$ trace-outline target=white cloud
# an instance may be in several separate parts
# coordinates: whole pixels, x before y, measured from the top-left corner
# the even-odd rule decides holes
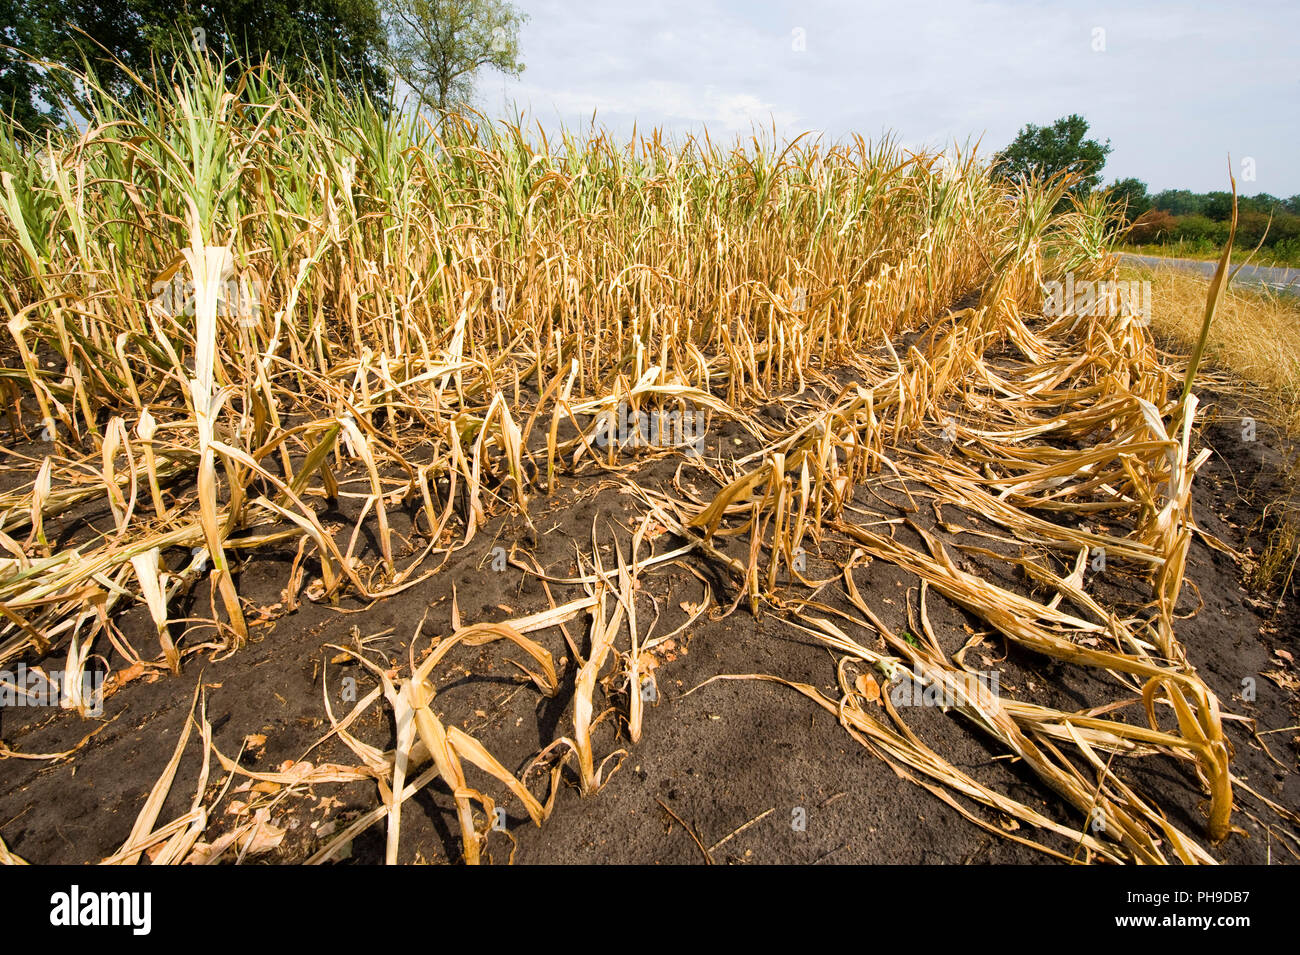
[[[839,138],[854,132],[875,138],[890,130],[899,138],[932,146],[982,139],[986,154],[1006,144],[1025,123],[1045,124],[1072,111],[1086,115],[1096,136],[1113,142],[1107,177],[1139,176],[1155,187],[1224,188],[1226,156],[1256,158],[1260,178],[1242,188],[1286,195],[1300,192],[1300,131],[1293,119],[1300,88],[1292,39],[1300,26],[1300,4],[1257,0],[1248,8],[1148,0],[1094,4],[1046,4],[1029,0],[933,0],[924,4],[803,2],[767,0],[666,0],[662,3],[594,6],[551,0],[516,0],[532,18],[520,39],[527,71],[518,82],[487,75],[481,85],[483,105],[491,111],[512,100],[544,123],[587,124],[594,108],[598,121],[619,133],[662,125],[674,131],[706,125],[713,134],[747,133],[754,124],[790,137],[813,127]],[[806,32],[806,51],[792,50],[791,31],[798,26]],[[1106,50],[1093,51],[1093,29],[1105,29]]]
[[[550,89],[522,84],[514,93],[521,103],[526,101],[543,121],[549,116],[586,121],[595,111],[597,122],[617,128],[627,125],[635,118],[642,124],[664,125],[673,128],[706,126],[710,129],[731,132],[746,131],[755,126],[769,126],[774,122],[778,130],[788,130],[797,118],[795,114],[752,93],[717,89],[710,86],[698,90],[683,82],[653,81],[619,91],[601,92],[597,90]]]

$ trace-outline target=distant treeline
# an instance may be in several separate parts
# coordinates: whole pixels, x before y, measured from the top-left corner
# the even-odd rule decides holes
[[[1166,190],[1149,196],[1144,183],[1130,179],[1117,182],[1111,189],[1112,197],[1127,200],[1126,218],[1131,223],[1126,240],[1136,245],[1177,245],[1189,252],[1215,252],[1226,243],[1230,226],[1233,196],[1227,191],[1196,193],[1186,190]],[[1238,249],[1253,248],[1263,240],[1263,246],[1273,257],[1290,259],[1300,256],[1300,194],[1283,199],[1264,192],[1253,196],[1238,196],[1238,227],[1235,245]]]

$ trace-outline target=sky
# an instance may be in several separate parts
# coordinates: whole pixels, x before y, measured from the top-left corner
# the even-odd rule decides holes
[[[1152,189],[1184,188],[1199,192],[1228,188],[1229,159],[1241,193],[1300,194],[1300,2],[1175,3],[1140,0],[1118,3],[922,0],[800,3],[728,0],[515,0],[529,18],[519,37],[525,72],[517,79],[486,71],[479,79],[477,106],[494,117],[518,108],[545,127],[585,128],[592,118],[622,139],[657,126],[676,133],[707,129],[714,140],[747,136],[760,127],[784,139],[812,129],[835,141],[856,132],[872,140],[890,132],[906,147],[938,149],[978,141],[985,156],[1010,142],[1025,124],[1048,125],[1061,116],[1080,112],[1090,123],[1092,136],[1113,146],[1104,171],[1106,181],[1133,176]]]

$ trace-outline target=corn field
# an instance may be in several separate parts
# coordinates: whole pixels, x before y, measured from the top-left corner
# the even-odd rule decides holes
[[[438,124],[286,83],[268,66],[228,83],[220,71],[191,64],[123,103],[88,85],[84,128],[21,144],[8,129],[0,145],[0,296],[8,332],[0,375],[11,437],[0,475],[0,662],[57,658],[74,677],[95,650],[179,673],[205,655],[238,653],[250,634],[236,568],[256,552],[287,548],[315,579],[311,600],[384,600],[439,574],[493,517],[512,513],[536,538],[535,506],[563,482],[594,474],[625,480],[628,452],[597,438],[615,412],[696,409],[745,429],[762,448],[735,461],[696,461],[713,487],[699,498],[638,490],[641,531],[611,567],[593,540],[576,543],[584,597],[523,618],[454,623],[397,678],[350,648],[380,686],[330,723],[358,763],[258,774],[217,753],[224,771],[284,785],[378,781],[381,803],[316,854],[326,862],[363,829],[383,823],[396,862],[403,803],[438,778],[453,790],[464,862],[481,860],[496,799],[508,792],[542,825],[566,770],[595,799],[610,767],[590,735],[601,674],[640,686],[644,655],[632,591],[653,566],[675,559],[715,565],[734,587],[712,612],[778,616],[831,649],[839,661],[840,695],[762,673],[792,690],[788,705],[821,707],[869,751],[988,830],[1069,861],[1032,833],[1052,833],[1078,846],[1078,861],[1203,864],[1232,828],[1235,786],[1220,704],[1178,642],[1175,611],[1196,526],[1188,510],[1193,479],[1209,452],[1195,450],[1195,362],[1184,381],[1133,313],[1043,316],[1043,281],[1054,274],[1114,278],[1103,202],[1075,201],[1059,212],[1068,179],[1005,185],[975,153],[913,154],[893,141],[726,145],[649,133],[630,143],[451,116]],[[540,695],[571,694],[568,729],[538,756],[545,794],[440,715],[429,679],[454,647],[503,641],[525,654],[524,679]],[[1013,645],[1104,676],[1115,704],[1074,713],[982,691],[928,630],[927,591],[955,603]],[[945,688],[972,730],[1025,765],[1074,820],[1067,825],[977,781],[930,748],[875,688],[877,678]],[[860,522],[854,492],[881,482],[927,491],[918,508],[984,517],[1012,550],[984,551],[1024,573],[1035,597],[966,571],[951,547],[917,525],[917,548],[887,525]],[[155,789],[115,862],[186,862],[209,824],[201,788],[190,815],[158,825],[170,774]],[[1206,801],[1202,827],[1187,832],[1114,766],[1159,754],[1187,763]],[[921,581],[920,625],[907,638],[887,627],[854,570],[868,560],[891,562]],[[1126,617],[1090,593],[1083,570],[1097,547],[1150,590],[1144,613]],[[573,620],[587,628],[575,685],[560,686],[550,638]],[[796,556],[836,540],[853,550],[832,581],[806,581]],[[779,427],[754,415],[758,405],[816,392],[831,397]],[[347,731],[371,707],[391,709],[396,746],[366,742]],[[212,594],[207,630],[179,628],[174,607],[200,585]],[[131,643],[114,621],[133,605],[148,607],[157,642]],[[323,514],[342,493],[363,501],[359,526],[334,529]],[[402,558],[389,514],[413,509],[420,546]],[[168,773],[193,729],[210,745],[210,728],[197,702]],[[667,527],[674,548],[645,556],[649,527]],[[635,692],[624,718],[634,744],[642,730]],[[503,788],[466,780],[467,764]],[[854,611],[831,609],[828,587]]]

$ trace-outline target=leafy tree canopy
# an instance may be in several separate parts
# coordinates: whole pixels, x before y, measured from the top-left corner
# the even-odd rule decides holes
[[[389,39],[390,64],[394,73],[418,99],[422,107],[446,108],[467,105],[472,98],[474,77],[484,66],[515,77],[525,69],[519,57],[518,32],[527,17],[505,0],[384,0],[384,17]]]
[[[1148,194],[1148,188],[1146,183],[1136,178],[1131,177],[1118,180],[1109,187],[1108,192],[1112,200],[1122,202],[1125,208],[1125,216],[1128,221],[1135,221],[1152,207],[1151,198]]]
[[[386,40],[376,0],[223,0],[214,3],[185,0],[0,0],[1,22],[11,24],[4,34],[6,43],[32,57],[78,70],[88,64],[101,84],[111,92],[126,96],[133,86],[125,69],[145,79],[153,70],[168,68],[181,44],[227,61],[257,62],[267,56],[289,75],[322,70],[344,87],[382,97],[389,87],[385,68]],[[53,75],[25,64],[26,57],[12,51],[0,51],[0,92],[6,108],[27,127],[52,118],[58,83]]]
[[[1067,171],[1080,175],[1082,179],[1070,190],[1077,196],[1085,195],[1098,186],[1102,179],[1101,170],[1112,148],[1108,140],[1103,144],[1087,137],[1089,129],[1087,121],[1077,113],[1057,120],[1050,126],[1042,127],[1030,124],[1022,128],[1015,140],[995,156],[995,171],[1004,177],[1013,180],[1036,177],[1045,178]]]

